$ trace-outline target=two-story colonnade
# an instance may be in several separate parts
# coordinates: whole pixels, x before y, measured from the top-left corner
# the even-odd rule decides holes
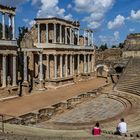
[[[11,7],[7,7],[7,6],[0,5],[0,16],[1,20],[0,27],[0,96],[6,97],[5,96],[5,92],[12,91],[12,89],[16,91],[17,87],[17,66],[16,62],[17,52],[17,42],[15,36],[15,8]],[[10,92],[9,94],[13,94],[13,91],[12,93]],[[7,94],[6,96],[8,96]]]
[[[87,79],[93,77],[94,67],[94,59],[95,61],[94,54],[95,52],[93,42],[93,31],[88,29],[80,29],[80,25],[78,21],[70,21],[62,19],[56,18],[35,18],[35,24],[28,33],[26,33],[21,43],[22,49],[21,49],[24,54],[24,74],[23,78],[24,82],[34,86],[32,87],[35,89],[44,89],[44,87],[48,88],[52,87],[53,88],[73,83],[78,80]]]

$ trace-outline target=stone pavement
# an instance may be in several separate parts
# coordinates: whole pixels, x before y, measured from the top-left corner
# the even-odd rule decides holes
[[[42,91],[35,92],[35,94],[31,94],[30,96],[25,96],[17,98],[11,100],[3,101],[0,102],[0,113],[16,116],[22,115],[30,112],[33,111],[44,108],[45,107],[58,103],[61,101],[69,99],[69,98],[80,94],[86,92],[90,90],[96,89],[106,84],[105,81],[105,79],[99,78],[94,78],[94,79],[87,81],[82,81],[73,85],[72,85],[54,90]]]
[[[75,108],[60,115],[49,121],[50,122],[67,123],[86,123],[94,122],[103,120],[114,117],[115,116],[124,111],[124,105],[120,102],[113,99],[108,98],[106,95],[102,95],[92,100],[90,100],[81,104]]]

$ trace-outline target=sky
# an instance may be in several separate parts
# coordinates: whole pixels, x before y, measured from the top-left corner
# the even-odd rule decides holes
[[[8,5],[14,6],[17,8],[16,19],[16,28],[23,26],[26,26],[30,28],[34,23],[34,18],[41,17],[45,18],[50,17],[56,17],[63,18],[69,20],[79,20],[81,25],[81,28],[89,28],[93,30],[94,30],[94,43],[99,46],[100,45],[106,43],[110,46],[119,44],[119,43],[124,41],[129,33],[140,33],[140,0],[0,0],[0,3]]]

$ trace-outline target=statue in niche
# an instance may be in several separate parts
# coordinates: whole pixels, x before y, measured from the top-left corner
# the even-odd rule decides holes
[[[11,77],[9,75],[7,78],[7,83],[9,87],[11,84]]]

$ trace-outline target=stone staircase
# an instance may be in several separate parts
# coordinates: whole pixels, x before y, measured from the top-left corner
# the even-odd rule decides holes
[[[127,65],[125,70],[122,75],[115,87],[114,90],[119,91],[127,92],[130,93],[138,95],[140,95],[140,58],[130,58],[130,59]]]

